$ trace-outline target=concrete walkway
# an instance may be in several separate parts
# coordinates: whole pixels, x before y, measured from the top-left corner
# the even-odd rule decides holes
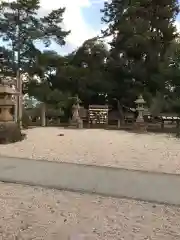
[[[0,157],[0,182],[16,183],[40,186],[64,190],[91,193],[95,193],[108,196],[117,197],[123,197],[160,203],[164,203],[176,205],[180,205],[180,175],[174,175],[136,171],[114,168],[80,165],[64,163],[59,163],[44,161],[38,161],[26,159],[18,159],[16,158]]]

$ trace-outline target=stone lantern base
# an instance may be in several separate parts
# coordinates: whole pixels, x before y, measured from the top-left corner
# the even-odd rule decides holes
[[[81,129],[83,128],[83,123],[82,119],[79,118],[78,120],[70,120],[70,125],[72,128],[76,128]]]
[[[134,131],[142,133],[145,132],[147,132],[147,124],[144,122],[135,122],[134,125]]]
[[[24,139],[24,135],[22,134],[20,129],[18,125],[14,122],[0,122],[0,144],[4,144],[16,142],[20,141]]]

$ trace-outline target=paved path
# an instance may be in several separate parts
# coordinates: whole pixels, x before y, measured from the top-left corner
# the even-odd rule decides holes
[[[64,163],[59,163],[44,161],[39,161],[24,159],[1,157],[0,160],[0,181],[13,183],[17,183],[47,187],[58,189],[82,192],[102,194],[103,195],[117,197],[123,197],[136,199],[161,203],[180,205],[180,175],[174,175],[136,171],[114,168],[80,165]]]

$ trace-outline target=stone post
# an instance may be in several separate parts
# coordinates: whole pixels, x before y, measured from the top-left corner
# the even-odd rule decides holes
[[[46,126],[46,107],[45,103],[42,103],[41,106],[41,126],[44,127]]]

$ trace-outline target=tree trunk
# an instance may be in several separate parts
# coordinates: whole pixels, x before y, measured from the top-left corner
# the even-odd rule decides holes
[[[125,124],[125,119],[124,119],[124,111],[123,111],[123,108],[119,100],[117,100],[117,103],[118,103],[118,112],[119,112],[119,116],[120,116],[120,125],[124,125]],[[118,126],[119,128],[120,126]],[[118,124],[119,125],[119,124]]]
[[[17,45],[18,43],[17,50],[17,73],[16,71],[17,77],[16,75],[17,81],[17,89],[18,93],[17,98],[17,110],[18,118],[17,116],[18,123],[20,128],[22,128],[22,77],[20,73],[20,69],[21,61],[20,57],[21,51],[20,52],[21,48],[20,41],[21,36],[20,21],[20,10],[18,6],[17,19],[17,40],[18,38]]]
[[[44,103],[42,103],[41,108],[41,126],[44,127],[46,126],[46,104]]]
[[[121,121],[122,120],[118,119],[118,129],[122,128],[121,127]]]

